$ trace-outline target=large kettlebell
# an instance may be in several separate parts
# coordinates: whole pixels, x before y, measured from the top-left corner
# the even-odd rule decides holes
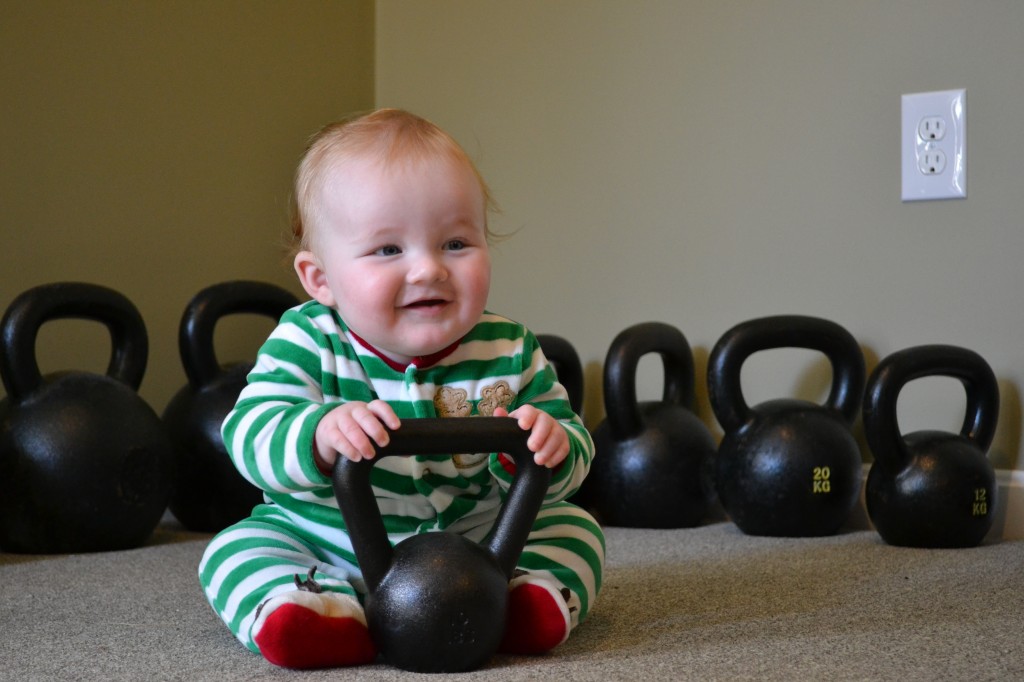
[[[582,501],[602,523],[613,526],[656,528],[696,527],[703,519],[708,509],[709,492],[703,482],[702,469],[715,450],[715,442],[708,429],[692,410],[694,398],[694,366],[690,347],[684,335],[674,326],[658,322],[648,322],[635,325],[623,331],[613,340],[606,357],[603,382],[606,417],[593,432],[596,454],[583,487]],[[636,372],[640,358],[649,353],[660,354],[664,371],[663,396],[661,401],[638,402],[636,395]]]
[[[842,327],[827,320],[804,316],[782,315],[754,319],[731,328],[716,344],[709,357],[708,380],[710,405],[724,431],[714,466],[716,490],[725,511],[742,532],[753,535],[801,537],[828,535],[837,532],[859,499],[862,475],[861,454],[850,428],[859,410],[865,375],[864,359],[856,340]],[[751,408],[744,399],[741,384],[741,366],[755,352],[786,347],[803,348],[822,352],[832,364],[832,386],[824,405],[802,400],[782,399],[768,401]]]
[[[144,374],[148,352],[146,328],[138,311],[127,298],[108,288],[84,283],[54,283],[29,289],[13,301],[0,323],[0,373],[8,395],[0,404],[0,545],[6,551],[29,553],[63,553],[120,550],[139,546],[151,535],[166,508],[173,480],[173,457],[169,440],[158,416],[136,393]],[[112,349],[106,376],[78,371],[41,375],[35,354],[38,331],[45,322],[63,318],[78,318],[102,322],[111,333]]]
[[[542,334],[537,336],[538,341],[545,356],[554,367],[558,380],[566,390],[571,408],[578,416],[581,412],[583,405],[584,389],[584,380],[582,364],[576,351],[570,342],[563,337],[551,334]]]
[[[407,419],[390,436],[389,446],[378,449],[376,458],[355,463],[339,456],[333,472],[334,489],[368,590],[365,612],[371,636],[387,662],[406,670],[420,672],[460,672],[478,668],[495,653],[505,630],[508,584],[546,493],[551,471],[534,463],[526,442],[529,435],[511,418],[480,417],[453,419]],[[410,536],[392,548],[372,492],[369,475],[377,458],[393,455],[448,455],[461,452],[504,452],[514,458],[517,473],[485,547],[451,532],[433,532]]]
[[[250,313],[268,316],[276,321],[288,309],[298,304],[297,298],[289,292],[272,284],[252,281],[229,281],[207,287],[194,296],[184,311],[179,328],[179,349],[188,384],[178,391],[165,408],[163,415],[176,454],[177,474],[169,509],[183,525],[191,530],[207,532],[218,531],[249,515],[254,506],[264,501],[262,492],[244,478],[234,466],[226,450],[221,434],[221,425],[235,403],[253,366],[253,362],[241,362],[223,366],[218,362],[214,347],[214,330],[218,321],[229,314]]]
[[[867,385],[863,416],[866,439],[875,459],[868,476],[865,493],[868,515],[884,541],[893,545],[920,547],[970,547],[979,544],[992,526],[996,492],[995,473],[986,454],[995,432],[999,408],[999,394],[997,380],[989,365],[976,353],[968,349],[944,345],[925,345],[898,351],[882,360],[872,373]],[[928,376],[948,376],[962,381],[966,394],[966,414],[959,434],[927,430],[901,435],[897,418],[897,401],[901,390],[909,381]]]

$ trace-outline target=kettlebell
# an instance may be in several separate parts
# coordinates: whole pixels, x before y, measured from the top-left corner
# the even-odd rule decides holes
[[[613,526],[656,528],[694,527],[702,521],[707,511],[709,495],[703,482],[702,469],[715,450],[715,442],[708,429],[692,410],[694,399],[694,365],[690,346],[681,331],[666,323],[648,322],[629,327],[615,337],[606,356],[603,380],[606,417],[593,432],[596,453],[587,478],[582,485],[582,501],[602,523]],[[638,402],[636,394],[636,372],[640,359],[651,352],[659,354],[664,365],[663,400]]]
[[[246,378],[254,363],[240,362],[222,366],[218,361],[214,347],[214,330],[218,321],[229,314],[250,313],[268,316],[276,320],[288,309],[300,303],[290,292],[271,284],[253,281],[229,281],[210,286],[197,293],[185,308],[179,327],[179,351],[188,381],[171,399],[163,414],[175,453],[177,468],[174,490],[169,503],[170,510],[185,527],[195,531],[216,532],[249,515],[254,506],[263,501],[263,493],[240,474],[227,453],[221,434],[221,426],[246,384]]]
[[[520,429],[514,419],[498,417],[406,419],[398,430],[391,431],[389,445],[378,449],[374,459],[355,462],[339,457],[333,471],[334,489],[368,592],[364,607],[370,634],[386,662],[413,672],[460,672],[478,668],[496,652],[505,631],[508,585],[546,493],[551,474],[549,469],[535,464],[526,443],[529,433]],[[444,531],[416,534],[391,547],[369,480],[376,459],[394,455],[448,455],[460,452],[505,452],[515,460],[516,475],[484,547],[460,535]]]
[[[0,373],[8,395],[0,404],[0,545],[6,551],[25,553],[69,553],[119,550],[137,547],[146,541],[159,522],[168,503],[173,479],[173,457],[169,440],[159,417],[136,393],[144,374],[148,352],[147,332],[139,312],[127,298],[112,289],[85,283],[53,283],[26,290],[11,303],[0,323]],[[110,332],[112,348],[106,375],[74,370],[42,376],[34,353],[39,329],[45,322],[65,318],[77,318],[102,322]]]
[[[947,345],[923,345],[896,352],[881,361],[868,380],[863,415],[865,437],[875,459],[868,476],[865,493],[868,515],[883,540],[890,545],[944,548],[977,546],[991,529],[997,492],[994,470],[986,454],[994,436],[999,410],[999,393],[996,377],[987,363],[975,351]],[[966,414],[959,434],[928,430],[901,435],[897,418],[897,402],[901,389],[912,380],[929,376],[946,376],[961,380],[966,393]]]
[[[581,415],[584,393],[583,388],[584,380],[582,364],[576,351],[570,342],[563,337],[551,334],[541,334],[536,337],[545,356],[554,367],[558,380],[566,390],[571,408],[577,415]]]
[[[724,431],[714,465],[715,486],[722,506],[733,522],[746,534],[796,537],[833,535],[847,519],[860,495],[862,471],[861,454],[850,428],[859,410],[865,375],[864,359],[856,340],[842,326],[826,320],[808,316],[782,315],[751,320],[732,327],[716,344],[709,357],[708,384],[711,407]],[[755,352],[786,347],[803,348],[822,352],[832,365],[832,386],[824,405],[798,399],[776,399],[749,408],[741,388],[741,366]]]

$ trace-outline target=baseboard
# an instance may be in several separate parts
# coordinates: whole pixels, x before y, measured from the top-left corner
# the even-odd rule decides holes
[[[986,541],[1013,540],[1024,540],[1024,470],[996,470],[996,480],[998,489],[996,503],[993,512],[994,519],[993,526],[987,536]],[[862,491],[860,504],[856,507],[848,522],[848,526],[855,529],[871,529],[872,525],[867,515]],[[865,464],[863,480],[866,481],[871,464]]]

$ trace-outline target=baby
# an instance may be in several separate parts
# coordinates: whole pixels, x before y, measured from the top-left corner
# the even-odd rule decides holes
[[[560,644],[586,617],[601,586],[605,538],[593,517],[565,500],[576,491],[589,469],[594,445],[529,329],[485,310],[490,282],[489,191],[469,157],[451,137],[430,122],[401,110],[387,109],[325,127],[312,139],[295,175],[294,270],[312,300],[287,312],[258,354],[257,362],[222,431],[228,451],[242,474],[265,492],[265,504],[257,506],[250,517],[222,531],[209,543],[199,568],[200,580],[211,606],[241,642],[274,664],[295,669],[366,664],[377,657],[361,605],[366,589],[334,495],[330,474],[338,456],[356,461],[371,457],[405,418],[494,416],[515,418],[537,463],[552,468],[551,482],[509,588],[508,615],[500,652],[538,655]],[[481,542],[491,529],[514,474],[513,461],[498,452],[380,459],[371,471],[371,482],[392,543],[418,533],[446,531]]]

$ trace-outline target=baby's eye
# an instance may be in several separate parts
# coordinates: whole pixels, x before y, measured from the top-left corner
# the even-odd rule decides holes
[[[455,239],[448,241],[445,245],[446,250],[458,251],[463,249],[466,247],[466,243],[460,239]]]
[[[377,249],[374,253],[375,255],[384,256],[392,256],[397,255],[401,253],[400,247],[393,245],[387,245]]]

